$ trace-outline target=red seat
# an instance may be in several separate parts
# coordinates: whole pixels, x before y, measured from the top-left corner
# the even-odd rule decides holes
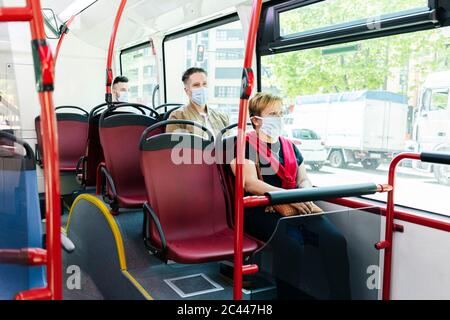
[[[100,163],[104,162],[104,158],[103,149],[100,142],[99,129],[99,123],[101,112],[105,110],[108,104],[104,103],[93,108],[89,115],[89,126],[88,133],[87,146],[82,166],[83,167],[82,178],[82,184],[86,187],[91,187],[96,186],[96,181],[97,169]]]
[[[223,260],[232,259],[234,251],[233,231],[228,224],[227,215],[226,195],[219,169],[217,164],[203,161],[197,164],[181,163],[181,158],[188,159],[202,159],[207,155],[214,156],[214,143],[199,136],[186,133],[166,133],[148,137],[144,134],[141,143],[141,164],[147,191],[149,204],[146,209],[152,216],[153,222],[148,224],[148,236],[152,246],[159,250],[166,259],[181,263],[200,263]],[[249,254],[258,248],[258,243],[249,237],[244,237],[244,253]],[[151,132],[152,127],[146,131]]]
[[[65,172],[71,172],[76,171],[78,163],[85,153],[87,143],[88,127],[88,113],[81,108],[69,106],[55,108],[56,110],[67,109],[76,109],[82,111],[84,114],[70,113],[56,113],[60,165],[60,171]],[[39,115],[35,120],[35,127],[37,135],[37,152],[41,155],[43,155],[42,145],[41,122]],[[43,160],[40,158],[39,164],[43,166]]]
[[[108,191],[104,190],[104,195],[111,206],[114,213],[118,213],[118,208],[141,208],[147,199],[144,180],[140,166],[140,156],[139,143],[141,136],[145,129],[155,123],[156,119],[148,116],[128,113],[111,114],[112,108],[102,114],[100,121],[100,126],[99,133],[105,159],[105,165],[103,169],[103,174],[109,176]]]

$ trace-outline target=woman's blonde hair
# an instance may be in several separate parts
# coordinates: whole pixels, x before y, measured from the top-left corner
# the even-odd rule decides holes
[[[249,113],[250,117],[256,116],[260,116],[262,112],[266,107],[274,105],[278,105],[282,106],[283,105],[283,101],[280,97],[273,95],[269,93],[257,93],[256,95],[249,100]]]

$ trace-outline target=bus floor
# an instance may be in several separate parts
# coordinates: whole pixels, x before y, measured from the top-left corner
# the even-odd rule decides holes
[[[125,254],[127,276],[129,280],[139,285],[147,299],[166,300],[228,300],[233,298],[233,285],[232,280],[221,273],[222,263],[189,264],[165,263],[153,255],[145,248],[142,236],[143,213],[140,209],[134,211],[126,211],[113,218],[120,232]],[[65,299],[116,299],[118,295],[122,299],[133,299],[133,294],[128,298],[126,293],[111,296],[108,288],[112,288],[111,284],[105,284],[103,279],[94,279],[97,270],[83,270],[82,266],[78,269],[77,260],[82,265],[86,265],[86,259],[95,259],[95,263],[88,263],[91,268],[105,271],[109,268],[115,268],[107,261],[111,259],[111,255],[102,256],[102,252],[87,250],[89,241],[79,241],[80,234],[76,231],[79,220],[72,228],[72,221],[78,212],[72,212],[71,222],[68,235],[76,246],[75,255],[68,253],[63,254],[64,291]],[[258,281],[258,290],[244,290],[244,299],[270,299],[274,288],[270,282],[259,279],[252,282],[253,286]],[[75,271],[80,271],[81,280],[76,278]],[[104,247],[111,246],[115,247],[115,243],[104,243]],[[120,281],[109,276],[109,282]],[[67,221],[66,214],[62,220]],[[78,282],[81,286],[73,285]]]

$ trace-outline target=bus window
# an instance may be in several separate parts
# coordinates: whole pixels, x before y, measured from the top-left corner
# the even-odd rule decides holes
[[[319,173],[311,170],[310,177],[314,184],[321,186],[368,181],[387,182],[389,163],[396,154],[407,151],[429,151],[450,152],[450,113],[420,112],[422,95],[426,101],[427,89],[431,95],[425,103],[430,106],[429,110],[444,110],[448,107],[450,83],[450,51],[448,47],[450,40],[450,27],[435,29],[335,45],[271,54],[266,52],[261,58],[262,91],[278,94],[286,101],[295,101],[291,115],[294,119],[293,129],[310,130],[317,133],[326,145],[327,155],[325,165]],[[397,179],[396,203],[441,214],[449,214],[442,195],[450,191],[450,167],[404,161]],[[324,21],[342,22],[347,14],[361,13],[359,9],[350,12],[346,8],[348,1],[324,1],[314,6],[320,6]],[[284,30],[299,31],[299,21],[315,7],[307,5],[289,13],[292,18],[281,21]],[[407,7],[418,7],[425,1],[380,1],[385,4],[402,3]],[[416,120],[408,115],[410,109],[418,111]],[[386,201],[386,195],[376,195],[375,199]],[[305,156],[305,162],[309,169],[308,162],[313,160]],[[304,26],[311,29],[316,26]],[[300,150],[306,146],[299,145]]]
[[[281,36],[285,37],[296,34],[336,25],[344,23],[367,19],[369,22],[375,24],[377,18],[388,14],[405,12],[406,13],[422,9],[428,9],[428,0],[410,0],[406,1],[402,0],[383,1],[373,0],[328,0],[280,13],[280,26]],[[375,17],[371,19],[367,17]]]
[[[238,118],[238,112],[243,60],[244,60],[244,40],[242,28],[240,21],[232,21],[222,25],[182,36],[169,36],[164,42],[167,101],[187,101],[181,80],[183,72],[190,67],[199,67],[204,69],[208,72],[209,102],[208,106],[218,109],[228,115],[231,123],[236,123]]]
[[[130,96],[131,102],[136,102],[152,106],[152,97],[154,88],[158,84],[157,67],[157,59],[153,54],[149,43],[148,43],[132,48],[123,50],[121,53],[121,57],[122,75],[126,76],[129,80]]]

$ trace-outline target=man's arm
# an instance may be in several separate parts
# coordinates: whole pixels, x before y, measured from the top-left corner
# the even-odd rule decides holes
[[[183,131],[184,129],[184,125],[178,124],[172,124],[166,126],[166,131],[167,133]],[[171,113],[168,120],[182,120],[182,118],[179,113],[180,112],[175,111]]]

